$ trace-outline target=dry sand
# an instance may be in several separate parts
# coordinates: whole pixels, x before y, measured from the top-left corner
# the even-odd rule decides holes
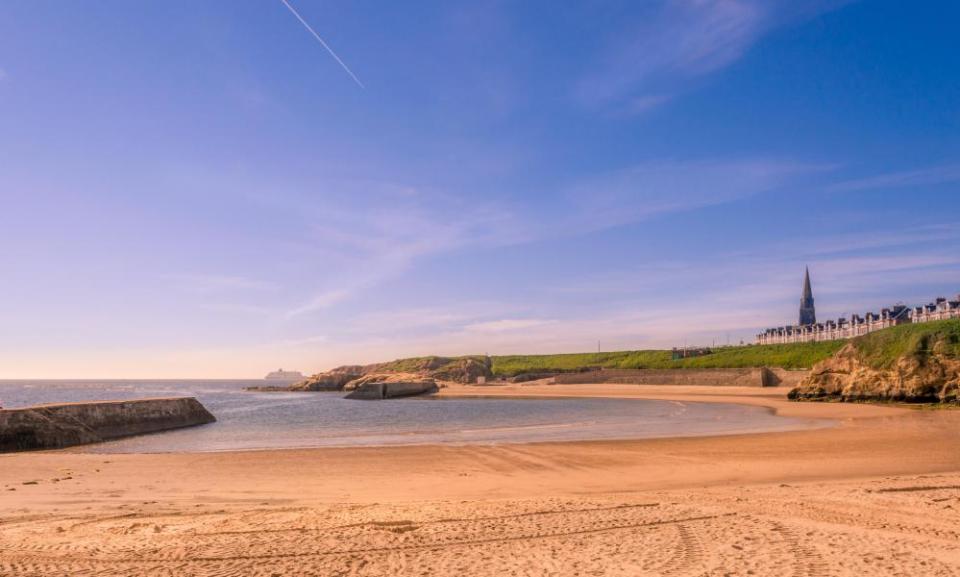
[[[826,429],[719,437],[464,447],[444,446],[292,450],[209,454],[101,455],[70,451],[0,455],[0,576],[115,575],[583,575],[759,575],[893,575],[916,576],[960,575],[960,411],[786,402],[784,389],[757,389],[615,385],[513,386],[444,388],[443,395],[604,396],[735,402],[765,406],[789,416],[837,419],[838,426]]]

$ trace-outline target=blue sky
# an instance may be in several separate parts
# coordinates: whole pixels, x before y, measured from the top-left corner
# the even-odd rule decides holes
[[[956,2],[677,0],[634,2],[372,2],[290,1],[365,86],[360,88],[280,1],[54,2],[0,2],[0,368],[0,377],[256,377],[278,366],[312,372],[339,364],[426,354],[566,352],[623,349],[748,340],[761,328],[795,321],[804,265],[810,265],[820,318],[960,293],[960,38],[954,29],[960,13]]]

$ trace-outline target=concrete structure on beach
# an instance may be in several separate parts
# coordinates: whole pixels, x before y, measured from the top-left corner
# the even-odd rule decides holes
[[[852,338],[901,324],[927,322],[940,320],[960,318],[960,295],[951,300],[941,297],[929,304],[912,308],[899,304],[881,310],[879,314],[869,312],[862,316],[855,314],[848,319],[844,318],[817,323],[816,319],[812,289],[808,269],[805,274],[801,299],[799,321],[797,325],[769,328],[756,336],[756,344],[779,344],[836,340]]]

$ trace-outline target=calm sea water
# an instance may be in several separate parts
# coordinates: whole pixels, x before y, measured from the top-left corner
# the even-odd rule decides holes
[[[477,444],[693,436],[770,431],[826,426],[821,422],[779,417],[762,408],[737,405],[614,399],[408,399],[377,401],[344,400],[341,393],[263,393],[243,391],[245,386],[262,385],[264,381],[190,381],[0,381],[0,402],[6,409],[46,403],[170,396],[196,396],[219,420],[214,424],[113,441],[77,449],[89,452],[117,453],[140,452],[191,452],[308,447],[417,444],[434,443]]]

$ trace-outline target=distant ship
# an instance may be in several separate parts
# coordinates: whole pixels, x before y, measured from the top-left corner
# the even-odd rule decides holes
[[[281,368],[276,371],[271,372],[264,377],[265,380],[270,381],[295,382],[305,379],[304,375],[297,371],[285,371]]]

